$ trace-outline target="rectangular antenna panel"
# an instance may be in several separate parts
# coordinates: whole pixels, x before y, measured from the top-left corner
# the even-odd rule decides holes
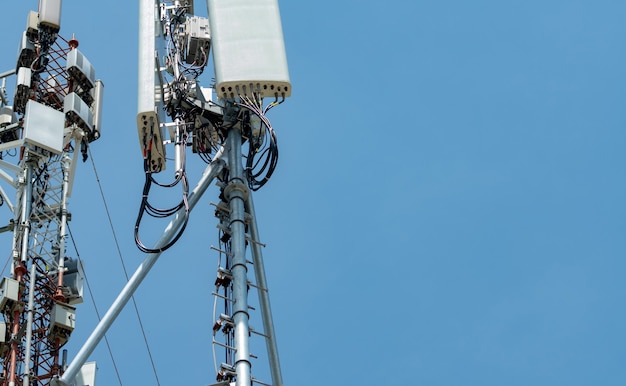
[[[24,117],[24,125],[23,136],[24,142],[43,148],[55,154],[61,154],[63,147],[63,133],[65,125],[65,117],[64,113],[29,99],[26,105],[26,109]]]
[[[37,36],[38,32],[39,14],[35,11],[30,11],[27,17],[27,24],[25,33],[29,36],[29,37],[34,38]]]
[[[140,145],[143,157],[148,160],[150,171],[156,173],[165,170],[165,148],[163,144],[163,132],[159,122],[165,120],[163,105],[163,84],[157,52],[161,52],[161,45],[156,43],[162,41],[160,23],[157,18],[157,10],[154,0],[139,0],[140,15],[139,20],[139,44],[138,73],[138,103],[137,126]]]
[[[16,66],[16,70],[22,67],[26,67],[30,68],[37,57],[34,44],[30,40],[26,31],[22,34],[22,38],[18,49],[18,58]]]
[[[91,91],[92,96],[94,101],[92,105],[93,113],[93,127],[94,131],[93,133],[94,139],[98,139],[101,134],[101,124],[103,111],[102,109],[103,99],[104,85],[101,80],[96,80],[94,88]]]
[[[50,29],[57,32],[60,30],[61,8],[61,0],[40,0],[39,19],[39,25]]]
[[[32,72],[30,67],[20,67],[17,71],[17,82],[15,90],[14,109],[16,113],[23,114],[25,110],[26,104],[30,97],[30,91]]]
[[[210,27],[216,76],[216,92],[220,98],[235,98],[239,95],[250,95],[254,93],[260,93],[262,97],[290,96],[291,88],[279,9],[277,0],[208,0]]]
[[[96,381],[96,373],[97,369],[96,362],[86,362],[81,368],[74,381],[73,386],[94,386]]]
[[[95,77],[95,70],[91,64],[78,49],[73,49],[68,53],[66,61],[66,69],[72,79],[80,83],[81,87],[85,88],[86,91],[91,89],[94,85]]]
[[[93,113],[84,101],[75,93],[69,93],[64,100],[64,111],[67,121],[71,124],[75,124],[91,135],[93,128]]]
[[[23,86],[27,88],[30,88],[31,84],[32,70],[28,67],[20,67],[17,71],[17,86]]]

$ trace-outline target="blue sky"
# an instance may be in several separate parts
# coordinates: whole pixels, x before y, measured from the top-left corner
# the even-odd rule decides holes
[[[406,385],[622,385],[626,382],[625,255],[626,216],[624,170],[626,78],[626,3],[606,0],[586,1],[347,1],[323,1],[280,3],[293,91],[292,98],[268,115],[278,135],[280,157],[277,172],[255,198],[266,265],[285,385],[377,385],[390,382]],[[143,258],[133,243],[133,228],[143,184],[142,162],[136,132],[137,4],[120,1],[96,2],[64,0],[61,36],[74,34],[105,85],[103,135],[91,149],[124,261],[131,273]],[[217,201],[217,191],[212,188],[194,210],[188,230],[175,247],[165,253],[135,296],[162,385],[213,384],[213,367],[210,350],[212,288],[217,259],[209,247],[218,243],[211,203]],[[100,312],[104,313],[126,281],[90,161],[80,166],[70,205],[73,217],[70,225]],[[156,384],[134,310],[130,304],[107,335],[124,384]],[[36,0],[4,4],[1,72],[14,67],[16,48],[29,10],[37,7]],[[90,300],[78,308],[78,326],[68,347],[72,357],[97,322]],[[98,361],[100,385],[118,385],[106,347],[102,343],[91,358]],[[197,180],[203,164],[193,161],[189,171],[192,186]],[[162,227],[146,228],[146,239],[159,237]],[[196,2],[197,14],[206,13],[204,2]],[[258,378],[270,380],[260,368]],[[3,241],[8,256],[11,242]]]

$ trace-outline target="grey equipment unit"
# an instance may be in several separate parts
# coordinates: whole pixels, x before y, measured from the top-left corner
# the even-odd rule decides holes
[[[20,281],[10,278],[4,277],[0,283],[0,311],[8,308],[12,310],[19,305],[20,301]]]
[[[209,15],[216,80],[216,93],[221,98],[236,98],[240,95],[250,96],[257,95],[264,97],[290,97],[291,89],[279,9],[277,0],[208,0]]]
[[[186,22],[187,42],[185,62],[189,64],[193,64],[200,58],[208,58],[210,47],[210,37],[209,22],[207,18],[194,16],[192,17],[187,17]]]
[[[64,297],[65,295],[65,302],[70,305],[75,305],[83,302],[84,286],[85,275],[84,272],[82,259],[66,258],[64,262],[64,266],[59,268],[63,274],[62,281],[63,279],[62,291]],[[58,282],[59,274],[59,270],[50,272],[50,277],[54,282]]]
[[[65,343],[68,339],[75,327],[75,307],[64,303],[54,303],[50,316],[50,323],[48,333],[50,340],[59,339],[61,345]]]
[[[66,270],[63,276],[64,294],[67,298],[67,302],[71,305],[78,304],[83,302],[84,272],[82,265],[82,261],[77,259],[69,259],[65,261],[65,266]]]

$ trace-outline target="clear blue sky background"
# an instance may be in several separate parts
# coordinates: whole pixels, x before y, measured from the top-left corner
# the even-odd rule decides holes
[[[270,183],[255,195],[268,277],[285,384],[294,386],[383,384],[443,386],[626,385],[626,287],[624,283],[626,218],[624,170],[626,166],[626,2],[605,0],[450,1],[322,1],[284,1],[280,3],[294,96],[269,114],[279,138],[279,166]],[[105,85],[103,137],[92,145],[93,157],[125,264],[132,273],[143,257],[134,245],[132,232],[143,183],[142,163],[136,132],[137,2],[64,0],[61,35],[69,38],[73,32]],[[202,199],[182,240],[162,257],[135,297],[162,385],[206,385],[214,382],[210,346],[212,296],[216,257],[208,246],[218,244],[211,202],[218,201],[215,188]],[[100,312],[104,313],[126,281],[91,162],[80,165],[70,206],[73,214],[71,228]],[[127,385],[156,385],[134,310],[130,304],[107,335],[123,382]],[[35,0],[3,3],[1,71],[13,68],[17,44],[29,10],[38,7]],[[90,300],[78,308],[78,327],[68,347],[72,358],[97,321]],[[104,342],[91,357],[99,363],[99,385],[119,384]],[[194,185],[203,166],[194,161],[188,171]],[[162,227],[146,228],[146,239],[159,237]],[[252,368],[259,379],[270,381],[261,366]],[[206,14],[204,2],[196,2],[197,14]],[[204,84],[209,85],[211,74],[204,74]],[[262,346],[251,350],[262,356]]]

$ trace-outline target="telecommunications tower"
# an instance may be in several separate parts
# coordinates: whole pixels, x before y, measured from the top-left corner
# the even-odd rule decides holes
[[[64,371],[66,354],[62,348],[70,337],[76,322],[76,305],[82,302],[83,288],[83,274],[81,262],[66,253],[67,226],[71,217],[68,208],[77,162],[87,157],[89,144],[99,138],[103,85],[95,76],[94,68],[78,48],[78,40],[59,37],[61,14],[61,0],[40,0],[38,10],[25,15],[26,27],[21,37],[15,67],[1,74],[0,101],[0,177],[5,187],[0,186],[0,204],[11,212],[12,218],[0,231],[13,233],[10,262],[10,274],[0,280],[0,312],[3,316],[0,326],[0,385],[47,385]],[[91,384],[95,368],[93,364],[82,365],[72,380],[78,384]],[[7,79],[16,79],[14,95],[7,95]]]
[[[215,319],[205,332],[211,335],[217,385],[249,386],[253,384],[279,386],[283,384],[263,262],[262,250],[251,193],[266,185],[277,165],[278,151],[276,135],[266,114],[292,94],[279,10],[277,0],[207,0],[208,17],[195,16],[193,0],[169,1],[139,0],[138,104],[137,127],[145,174],[144,188],[134,230],[137,247],[147,255],[70,364],[52,380],[51,385],[71,385],[93,351],[163,252],[177,242],[185,229],[192,210],[211,183],[215,182],[220,192],[215,209],[219,245],[211,249],[217,260],[215,290],[211,293]],[[178,186],[182,192],[180,202],[171,208],[160,209],[150,203],[152,188],[169,188]],[[146,245],[142,238],[142,225],[147,216],[170,220],[155,245]],[[251,372],[260,348],[253,347],[251,336],[261,336],[271,380],[259,379]],[[187,172],[189,147],[194,156],[206,162],[206,169],[192,190]],[[250,304],[248,295],[254,291],[258,296],[258,309]],[[200,84],[212,61],[214,74],[208,74],[206,86]],[[249,321],[259,317],[263,329],[253,329]]]

